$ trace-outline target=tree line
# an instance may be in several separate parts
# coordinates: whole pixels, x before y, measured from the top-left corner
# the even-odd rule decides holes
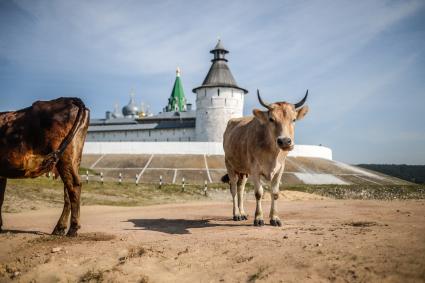
[[[395,177],[411,182],[421,184],[425,184],[425,165],[409,165],[403,164],[399,165],[395,164],[360,164],[356,166],[375,171]]]

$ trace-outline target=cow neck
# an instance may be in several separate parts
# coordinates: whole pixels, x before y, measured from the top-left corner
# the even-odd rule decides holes
[[[281,150],[277,147],[276,142],[268,129],[262,123],[255,119],[256,121],[256,128],[257,128],[255,132],[259,134],[255,135],[257,140],[256,140],[255,144],[268,156],[272,158],[277,156]]]

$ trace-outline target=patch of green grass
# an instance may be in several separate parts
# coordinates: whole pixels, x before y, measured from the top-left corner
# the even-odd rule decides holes
[[[80,167],[79,170],[79,174],[82,175],[86,175],[87,173],[88,170],[89,175],[99,175],[101,174],[92,169],[83,167]]]
[[[253,283],[257,281],[263,279],[268,276],[267,275],[265,271],[266,271],[267,268],[263,266],[260,266],[257,271],[253,274],[249,276],[247,282],[249,283]]]
[[[119,259],[119,264],[124,264],[129,260],[133,258],[135,258],[142,257],[146,252],[146,250],[142,247],[132,246],[134,247],[130,247],[128,252],[127,255],[120,258]]]
[[[88,271],[80,277],[79,282],[102,282],[104,278],[103,273],[103,271],[100,271],[90,270]]]

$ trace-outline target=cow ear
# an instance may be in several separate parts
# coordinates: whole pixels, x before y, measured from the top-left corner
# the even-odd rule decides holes
[[[309,109],[308,106],[305,106],[297,110],[297,118],[295,119],[299,120],[303,119],[306,114],[307,114]]]
[[[267,121],[267,112],[262,111],[258,109],[254,109],[253,111],[253,115],[262,123],[268,122]]]

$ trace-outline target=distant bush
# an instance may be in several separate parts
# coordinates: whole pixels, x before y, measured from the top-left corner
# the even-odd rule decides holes
[[[401,164],[403,165],[389,164],[360,164],[357,166],[367,169],[379,172],[395,177],[412,182],[420,184],[425,184],[425,165],[409,165]]]
[[[315,194],[337,199],[350,199],[373,200],[397,200],[420,199],[425,199],[425,186],[412,184],[413,185],[359,185],[297,185],[284,188],[284,190],[294,191],[298,191]]]

